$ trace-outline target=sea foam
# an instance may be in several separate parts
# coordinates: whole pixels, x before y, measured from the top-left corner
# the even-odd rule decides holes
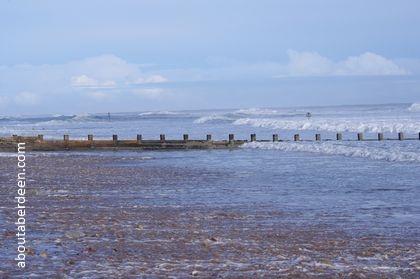
[[[305,152],[332,155],[340,155],[348,157],[356,157],[365,158],[373,160],[382,160],[392,162],[409,162],[420,163],[420,152],[402,151],[397,147],[393,147],[385,149],[369,146],[351,146],[338,143],[324,142],[303,143],[297,142],[280,142],[270,143],[252,142],[250,143],[246,143],[241,147],[243,148],[266,149],[293,152]]]
[[[285,130],[309,130],[320,131],[343,132],[370,132],[374,133],[381,132],[391,132],[393,133],[403,131],[409,133],[416,133],[420,131],[420,121],[416,121],[407,118],[401,119],[363,119],[341,118],[329,119],[325,118],[321,119],[283,119],[261,118],[239,118],[232,123],[235,125],[246,125],[254,127]]]
[[[407,109],[411,112],[420,112],[420,103],[414,103]]]

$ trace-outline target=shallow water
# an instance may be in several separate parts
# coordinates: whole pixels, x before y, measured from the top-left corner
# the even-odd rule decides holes
[[[419,253],[420,227],[420,164],[415,161],[393,161],[341,155],[271,149],[244,148],[235,150],[132,152],[82,152],[28,153],[30,201],[30,248],[33,254],[28,256],[29,271],[36,275],[53,277],[62,274],[77,278],[124,277],[143,275],[186,278],[194,274],[203,277],[246,277],[265,276],[321,277],[372,276],[415,278],[420,269]],[[5,202],[0,211],[0,218],[11,223],[0,232],[4,245],[0,246],[1,275],[19,277],[13,262],[15,240],[13,236],[13,194],[10,190],[15,171],[15,157],[0,157],[2,173],[0,185],[2,198]]]

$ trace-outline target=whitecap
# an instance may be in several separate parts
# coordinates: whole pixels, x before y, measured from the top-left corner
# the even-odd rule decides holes
[[[350,146],[339,143],[323,142],[314,142],[310,143],[300,142],[276,142],[270,143],[253,142],[249,143],[245,143],[241,148],[267,149],[294,152],[303,152],[324,154],[331,155],[340,155],[348,157],[356,157],[365,158],[373,160],[381,160],[393,162],[409,162],[420,163],[420,153],[409,151],[403,151],[397,147],[390,147],[385,149],[367,146]]]
[[[411,112],[420,112],[420,103],[414,103],[407,109]]]

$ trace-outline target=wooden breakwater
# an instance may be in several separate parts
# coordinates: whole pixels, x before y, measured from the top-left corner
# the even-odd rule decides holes
[[[177,140],[167,139],[165,135],[161,134],[159,140],[144,140],[141,135],[137,135],[136,139],[130,140],[120,140],[117,135],[113,135],[111,140],[96,140],[92,134],[88,135],[86,140],[72,140],[69,135],[64,135],[62,140],[50,139],[44,139],[44,135],[32,136],[22,136],[14,135],[10,137],[0,137],[0,151],[5,152],[12,152],[17,150],[17,143],[25,143],[25,147],[27,151],[48,151],[71,150],[143,150],[188,149],[226,149],[238,147],[247,142],[261,142],[314,141],[377,141],[395,140],[397,141],[410,140],[420,140],[420,132],[417,137],[406,138],[403,132],[399,132],[396,137],[385,138],[383,133],[378,133],[376,138],[365,138],[363,133],[357,133],[355,138],[343,139],[342,133],[337,133],[334,138],[327,138],[323,139],[319,133],[315,134],[314,139],[302,140],[299,134],[294,134],[293,139],[286,139],[280,138],[278,134],[273,134],[271,140],[257,140],[257,134],[251,134],[249,140],[236,140],[234,134],[230,134],[226,140],[212,140],[212,135],[208,134],[204,140],[190,139],[188,134],[184,134],[182,140]]]
[[[227,140],[212,140],[212,135],[207,135],[206,139],[200,140],[190,139],[187,134],[183,135],[183,140],[178,140],[166,139],[165,135],[161,134],[159,140],[144,140],[141,135],[137,135],[136,139],[130,140],[120,140],[117,135],[113,135],[111,140],[96,140],[93,135],[88,135],[87,140],[74,140],[70,139],[69,135],[64,135],[62,140],[48,139],[44,139],[44,135],[32,136],[20,136],[14,135],[11,137],[0,137],[0,151],[9,152],[17,150],[17,143],[25,143],[26,151],[48,151],[71,150],[128,150],[132,149],[139,150],[184,149],[219,149],[234,148],[239,146],[247,141],[241,140],[236,140],[233,134],[230,134]]]

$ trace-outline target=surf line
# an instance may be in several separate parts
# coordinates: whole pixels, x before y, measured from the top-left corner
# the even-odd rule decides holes
[[[25,146],[25,142],[21,143],[18,143],[17,148],[18,152],[17,156],[18,160],[18,164],[17,186],[18,186],[17,193],[15,199],[17,202],[17,222],[15,223],[17,232],[16,234],[17,238],[17,250],[18,254],[15,259],[19,268],[25,268],[26,264],[25,259],[26,245],[25,247],[26,240],[26,236],[25,232],[26,228],[26,222],[25,218],[26,212],[25,204],[26,200],[25,198],[26,186],[26,167]]]

